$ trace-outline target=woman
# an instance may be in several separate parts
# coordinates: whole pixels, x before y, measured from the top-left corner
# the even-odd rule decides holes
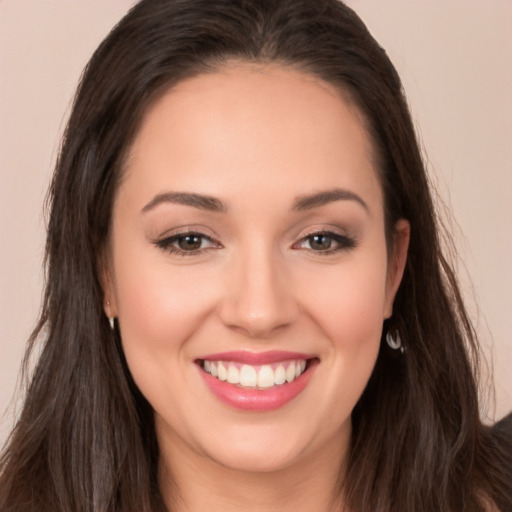
[[[352,11],[337,1],[142,1],[120,22],[90,60],[78,91],[51,188],[52,206],[47,241],[48,277],[43,312],[31,344],[44,332],[45,342],[22,413],[1,461],[0,510],[122,511],[232,509],[258,510],[437,511],[508,510],[512,501],[509,484],[510,460],[501,443],[479,421],[476,385],[477,344],[452,272],[441,252],[430,192],[399,79],[390,61]]]

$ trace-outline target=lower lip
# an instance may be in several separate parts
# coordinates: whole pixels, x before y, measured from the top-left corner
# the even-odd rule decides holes
[[[310,379],[317,364],[317,360],[309,361],[306,371],[292,382],[279,385],[266,389],[249,389],[238,387],[225,381],[221,381],[206,372],[199,366],[199,370],[205,382],[212,393],[219,399],[226,404],[234,408],[245,411],[258,412],[262,412],[274,410],[284,406],[298,396],[306,387]]]

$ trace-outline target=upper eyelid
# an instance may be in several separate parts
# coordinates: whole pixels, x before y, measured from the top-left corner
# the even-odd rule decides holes
[[[316,235],[326,235],[331,237],[341,247],[326,250],[324,251],[313,251],[319,254],[325,254],[334,253],[339,250],[356,248],[358,241],[356,237],[346,233],[340,233],[331,228],[332,229],[317,229],[311,231],[297,239],[297,241],[292,244],[292,248],[305,242],[310,238]]]
[[[155,242],[158,244],[171,241],[175,241],[181,238],[186,236],[195,235],[201,238],[217,244],[221,244],[214,237],[198,231],[192,230],[188,230],[186,231],[178,232],[167,235],[160,238]]]
[[[347,234],[338,233],[334,231],[322,230],[324,231],[314,231],[299,238],[297,242],[301,242],[317,235],[321,235],[328,236],[336,240],[336,239],[340,239],[353,240],[353,239],[354,238]]]
[[[332,226],[320,226],[311,228],[301,231],[295,240],[300,240],[319,234],[329,234],[341,237],[346,237],[351,238],[350,234],[348,233],[346,229],[341,229],[340,227]]]
[[[203,226],[198,225],[186,226],[187,225],[178,227],[166,230],[157,236],[153,237],[153,240],[157,242],[160,240],[165,240],[177,236],[185,236],[189,234],[196,234],[214,240],[219,238],[217,234],[212,230]]]
[[[173,239],[179,238],[180,236],[197,235],[210,241],[218,245],[223,246],[219,236],[212,230],[203,226],[182,226],[168,230],[159,236],[152,239],[153,243],[160,245]],[[357,242],[356,238],[345,230],[337,226],[331,226],[319,226],[305,230],[298,234],[293,239],[292,246],[301,242],[310,237],[317,235],[330,235],[334,238],[340,238]]]
[[[190,230],[188,231],[180,232],[172,234],[166,237],[161,238],[153,242],[153,243],[158,249],[168,253],[177,257],[197,257],[213,249],[219,249],[223,247],[221,243],[217,241],[213,238],[205,234],[195,231]],[[209,245],[206,247],[200,247],[196,249],[188,250],[180,248],[177,244],[180,238],[183,238],[191,235],[196,235],[207,241]]]

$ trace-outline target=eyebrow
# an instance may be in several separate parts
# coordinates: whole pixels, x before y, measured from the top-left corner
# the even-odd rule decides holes
[[[195,193],[175,192],[165,192],[157,195],[147,204],[143,207],[142,212],[146,212],[153,209],[157,206],[163,203],[171,203],[189,206],[204,210],[215,212],[225,212],[226,208],[222,202],[216,198]]]
[[[165,192],[157,195],[148,203],[143,207],[142,212],[146,212],[163,203],[171,203],[189,206],[208,211],[217,212],[225,212],[227,207],[219,200],[213,197],[195,193],[177,192]],[[296,199],[292,207],[292,211],[302,211],[314,209],[336,201],[345,200],[358,202],[369,213],[369,208],[365,201],[358,195],[350,191],[342,189],[333,189],[312,194],[300,196]]]
[[[369,208],[366,202],[358,195],[350,191],[342,189],[333,189],[298,197],[295,202],[292,209],[295,211],[311,210],[336,201],[345,200],[354,201],[358,203],[369,213]]]

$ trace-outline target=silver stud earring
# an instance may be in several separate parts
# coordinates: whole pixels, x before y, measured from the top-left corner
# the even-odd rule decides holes
[[[403,345],[402,344],[400,336],[398,330],[395,330],[393,334],[391,330],[388,330],[387,334],[386,335],[386,341],[389,347],[394,350],[400,350],[402,354],[405,350]]]

